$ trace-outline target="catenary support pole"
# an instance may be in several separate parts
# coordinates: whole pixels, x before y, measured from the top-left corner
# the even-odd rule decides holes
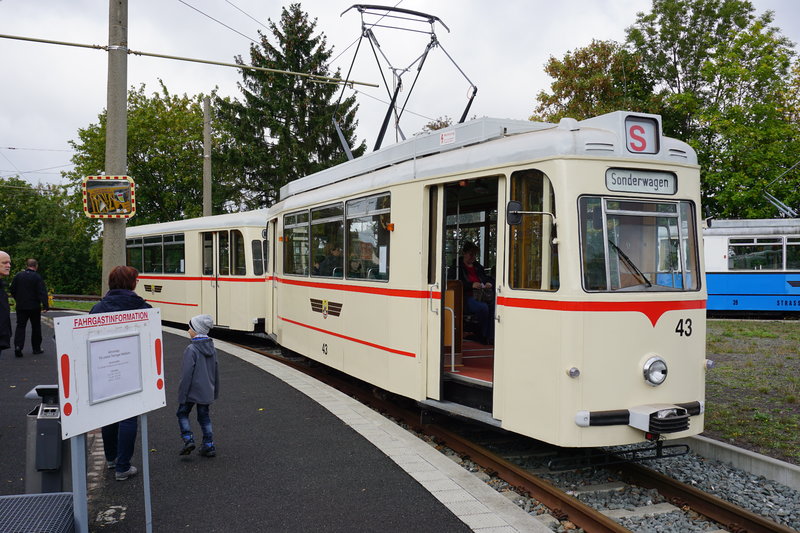
[[[109,0],[109,36],[108,59],[107,104],[105,171],[107,176],[127,175],[127,104],[128,0]],[[103,219],[102,294],[108,291],[108,274],[116,266],[125,264],[125,219]]]
[[[203,111],[204,115],[203,138],[204,147],[203,166],[203,216],[212,216],[212,179],[211,142],[211,127],[210,104],[210,98],[206,95],[203,100]]]

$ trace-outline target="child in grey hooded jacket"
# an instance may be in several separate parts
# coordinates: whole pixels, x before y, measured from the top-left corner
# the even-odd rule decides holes
[[[219,382],[217,356],[213,341],[208,335],[214,324],[211,315],[199,315],[190,319],[188,333],[192,341],[184,351],[178,399],[180,405],[176,414],[178,418],[183,444],[180,455],[189,455],[196,447],[189,420],[189,415],[193,407],[197,405],[197,419],[203,435],[202,445],[198,453],[206,457],[214,457],[216,453],[213,437],[210,415],[210,404],[219,397]]]

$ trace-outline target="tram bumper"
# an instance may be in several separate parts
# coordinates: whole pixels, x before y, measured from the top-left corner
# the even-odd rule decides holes
[[[664,434],[681,432],[689,429],[689,418],[704,413],[704,402],[690,402],[677,404],[649,404],[632,407],[628,409],[604,411],[579,411],[576,415],[575,422],[580,427],[627,425],[648,433],[657,434]]]

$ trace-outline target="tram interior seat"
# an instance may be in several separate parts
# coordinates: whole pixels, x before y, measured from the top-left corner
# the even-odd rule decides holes
[[[461,335],[462,339],[467,333],[476,334],[479,332],[479,326],[477,318],[474,314],[468,312],[463,302],[463,282],[458,279],[458,267],[454,265],[447,266],[447,281],[449,290],[452,282],[453,287],[458,286],[459,298],[457,313],[461,317],[458,321],[462,324]]]

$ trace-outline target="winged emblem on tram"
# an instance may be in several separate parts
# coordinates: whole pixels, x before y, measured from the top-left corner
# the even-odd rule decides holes
[[[310,300],[312,311],[321,313],[325,319],[328,315],[337,317],[340,316],[343,305],[342,303],[331,302],[327,300],[310,298]]]

